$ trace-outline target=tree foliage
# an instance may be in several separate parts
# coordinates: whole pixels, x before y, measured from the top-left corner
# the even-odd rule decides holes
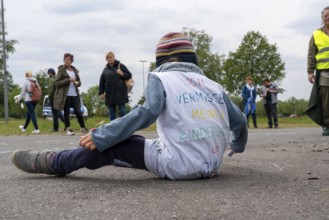
[[[222,76],[223,68],[222,70],[224,59],[224,55],[220,55],[216,53],[211,52],[211,46],[213,39],[212,37],[203,30],[198,30],[191,28],[192,29],[187,28],[183,28],[183,31],[193,43],[198,59],[198,64],[199,66],[203,71],[207,77],[217,82],[221,82],[222,80]]]
[[[248,76],[253,76],[255,84],[261,84],[263,79],[267,77],[272,81],[276,81],[279,85],[283,79],[285,75],[285,64],[282,60],[277,48],[276,44],[270,44],[265,36],[261,35],[261,32],[250,31],[243,37],[242,42],[238,48],[235,52],[230,52],[224,64],[224,69],[225,73],[223,81],[223,84],[228,92],[237,96],[241,91],[242,86],[245,84],[245,78]]]
[[[108,109],[105,104],[105,101],[102,101],[99,97],[98,93],[99,89],[99,86],[97,85],[95,86],[93,86],[88,89],[87,93],[82,93],[81,95],[90,115],[94,114],[97,115],[108,115]]]
[[[3,63],[3,56],[0,56],[0,115],[4,117],[4,82]],[[10,108],[10,106],[9,101],[10,103],[9,94],[12,92],[16,89],[17,89],[18,85],[13,82],[12,74],[9,74],[11,73],[7,71],[6,78],[7,76],[8,100],[8,104]],[[13,54],[16,51],[14,46],[19,42],[15,40],[9,40],[7,41],[6,42],[6,59],[8,59],[9,55]],[[11,111],[9,107],[9,113],[11,117]],[[13,113],[15,116],[17,112],[13,112]],[[11,105],[14,106],[16,105]]]

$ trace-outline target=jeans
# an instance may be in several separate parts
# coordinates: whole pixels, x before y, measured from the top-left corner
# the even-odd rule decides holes
[[[135,168],[147,170],[144,159],[144,153],[145,137],[134,135],[126,140],[100,153],[97,149],[92,151],[80,146],[80,147],[64,150],[54,155],[53,160],[51,167],[52,171],[59,174],[68,174],[72,172],[82,168],[86,168],[92,170],[108,165],[115,165],[119,166]]]
[[[110,121],[112,121],[116,119],[116,107],[117,105],[111,105],[108,107],[109,111]],[[119,111],[120,117],[122,117],[127,114],[126,108],[126,104],[120,104],[118,105]]]
[[[272,117],[273,117],[274,125],[277,126],[278,126],[277,111],[277,103],[271,104],[273,103],[268,103],[264,104],[264,105],[266,112],[268,120],[268,125],[269,127],[273,127]]]
[[[49,99],[52,112],[53,122],[53,130],[58,131],[59,127],[58,119],[60,118],[62,122],[63,121],[64,123],[64,119],[60,111],[53,108],[53,99],[49,98],[51,99]]]
[[[36,117],[35,110],[37,103],[37,102],[32,101],[28,101],[26,102],[25,103],[27,107],[28,113],[27,111],[26,119],[25,123],[23,127],[25,129],[27,128],[32,118],[32,122],[34,126],[35,130],[39,130]]]
[[[249,116],[252,115],[252,118],[254,127],[257,127],[256,114],[256,113],[252,114],[249,114],[245,117],[247,117],[248,126],[249,128]]]
[[[64,118],[65,128],[71,127],[70,126],[70,108],[72,107],[74,110],[74,114],[75,112],[78,121],[81,128],[85,128],[84,120],[80,109],[80,101],[79,96],[68,96],[67,95],[66,100],[64,107]]]

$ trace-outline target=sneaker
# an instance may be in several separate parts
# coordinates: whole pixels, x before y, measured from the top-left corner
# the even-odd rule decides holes
[[[55,152],[51,151],[37,152],[39,151],[33,151],[27,150],[29,151],[21,150],[18,150],[14,151],[11,157],[12,162],[16,167],[22,171],[29,173],[37,173],[54,174],[50,169]]]
[[[75,134],[71,128],[69,127],[67,128],[66,129],[67,135],[74,135]]]
[[[26,130],[26,128],[25,130],[23,125],[19,125],[19,130],[20,128],[22,132],[25,132]]]
[[[81,127],[80,132],[85,133],[89,133],[89,130],[86,128],[82,128]]]
[[[329,136],[329,128],[325,128],[322,133],[323,136]]]
[[[39,134],[40,132],[39,128],[38,130],[36,130],[32,131],[32,134]]]

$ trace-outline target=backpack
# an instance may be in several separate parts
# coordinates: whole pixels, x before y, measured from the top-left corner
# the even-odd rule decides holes
[[[36,81],[32,80],[30,80],[31,84],[30,87],[30,91],[28,91],[29,96],[30,96],[32,101],[37,102],[39,102],[41,100],[42,94],[41,88],[37,83]]]

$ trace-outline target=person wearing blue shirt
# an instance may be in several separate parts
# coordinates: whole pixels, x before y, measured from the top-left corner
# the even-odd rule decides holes
[[[253,78],[249,76],[249,77],[246,78],[246,85],[243,86],[242,91],[242,96],[244,107],[244,112],[247,118],[248,124],[248,128],[249,126],[249,116],[252,115],[252,117],[254,128],[258,128],[256,118],[256,88],[253,84]]]

